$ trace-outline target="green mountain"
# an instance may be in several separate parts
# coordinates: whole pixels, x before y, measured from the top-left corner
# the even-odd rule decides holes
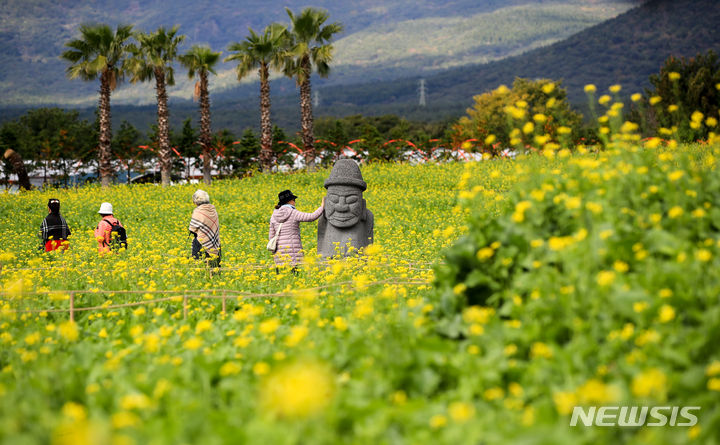
[[[360,3],[347,0],[318,0],[314,6],[329,10],[331,20],[343,23],[346,31],[336,41],[336,60],[327,86],[373,81],[384,81],[418,75],[431,75],[451,68],[501,59],[561,40],[576,32],[624,12],[637,2],[629,0],[424,0],[409,2],[405,0],[368,0]],[[0,10],[0,104],[7,106],[35,104],[90,105],[95,103],[97,86],[91,82],[71,81],[65,78],[65,63],[59,59],[64,43],[77,36],[79,25],[85,23],[130,23],[143,30],[152,30],[161,25],[180,25],[180,31],[187,35],[186,45],[207,44],[216,50],[224,50],[230,42],[244,40],[249,26],[257,30],[274,21],[288,22],[284,7],[298,10],[308,4],[299,0],[215,0],[211,2],[139,0],[3,0]],[[231,64],[223,64],[211,82],[214,93],[219,100],[249,97],[257,93],[252,78],[239,88]],[[150,84],[136,86],[122,85],[113,97],[115,104],[149,104],[154,102],[154,91]],[[177,76],[180,83],[169,91],[172,98],[190,98],[193,85],[182,76]],[[280,82],[280,92],[292,90],[292,82]]]
[[[501,84],[510,85],[516,77],[562,79],[572,102],[582,107],[586,101],[583,87],[592,82],[601,92],[617,82],[623,86],[623,94],[629,95],[649,87],[648,76],[658,72],[667,57],[691,57],[711,49],[720,54],[720,34],[716,30],[716,24],[720,22],[720,4],[714,0],[696,0],[688,3],[671,0],[652,0],[613,19],[582,31],[561,42],[500,61],[446,70],[439,74],[425,77],[427,88],[427,107],[418,106],[418,76],[384,82],[374,82],[351,85],[334,86],[317,79],[314,85],[320,96],[320,105],[314,109],[316,116],[345,116],[355,114],[374,115],[395,114],[414,120],[441,121],[460,116],[472,103],[472,96],[497,87]],[[215,128],[230,128],[237,132],[241,129],[258,125],[258,99],[225,99],[215,97],[213,106]],[[274,84],[273,119],[284,128],[297,131],[299,119],[298,97],[293,85]],[[183,118],[196,116],[195,107],[177,103],[173,110],[173,118],[176,126]],[[141,115],[134,109],[133,113],[121,115],[140,123]],[[152,122],[154,110],[149,106],[144,113],[146,122]]]
[[[323,91],[326,107],[355,105],[353,112],[383,113],[404,108],[408,110],[407,116],[429,117],[435,114],[460,113],[471,104],[472,96],[504,84],[510,85],[516,77],[562,79],[571,101],[577,104],[585,101],[583,89],[586,84],[593,83],[603,92],[612,84],[621,84],[627,94],[641,92],[649,86],[648,76],[657,72],[668,57],[691,57],[710,50],[720,53],[720,33],[717,25],[720,21],[720,2],[713,0],[678,1],[672,0],[652,0],[640,6],[603,23],[584,30],[561,42],[520,55],[495,62],[452,69],[426,78],[428,107],[422,108],[411,105],[417,103],[418,76],[390,82],[332,88]]]

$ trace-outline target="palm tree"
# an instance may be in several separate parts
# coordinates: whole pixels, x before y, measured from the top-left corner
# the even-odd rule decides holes
[[[250,35],[241,43],[236,42],[229,45],[228,50],[235,53],[226,58],[225,61],[237,61],[237,76],[239,81],[246,76],[257,67],[260,79],[260,106],[261,128],[261,140],[260,163],[262,171],[271,172],[273,155],[272,146],[272,129],[270,109],[270,96],[269,71],[271,67],[279,70],[284,68],[288,38],[287,28],[283,25],[274,23],[265,28],[262,35],[258,35],[255,31],[249,28]]]
[[[66,71],[69,78],[80,78],[87,81],[100,77],[99,121],[99,176],[102,187],[109,187],[113,174],[111,163],[111,143],[112,133],[110,99],[111,93],[123,77],[123,62],[125,58],[129,39],[132,35],[132,25],[119,25],[114,32],[109,26],[104,25],[84,25],[80,27],[81,38],[69,41],[64,45],[70,48],[62,53],[61,58],[71,63]]]
[[[211,120],[208,81],[208,73],[218,74],[214,71],[214,66],[218,63],[221,53],[212,51],[209,47],[193,46],[190,50],[179,58],[180,62],[188,69],[188,77],[193,80],[197,72],[199,79],[195,87],[196,96],[199,96],[200,114],[200,138],[199,140],[203,150],[203,178],[205,184],[211,184],[211,165],[210,161],[211,139]]]
[[[174,26],[169,31],[162,27],[151,33],[139,33],[135,36],[139,43],[139,47],[132,45],[128,46],[132,56],[127,61],[127,68],[132,73],[131,82],[155,80],[158,109],[158,153],[160,160],[162,186],[170,185],[170,174],[172,162],[169,135],[169,118],[168,99],[166,87],[174,85],[174,70],[172,64],[177,55],[177,48],[184,39],[185,35],[177,35],[178,26]]]
[[[311,97],[311,83],[310,78],[314,68],[321,77],[327,77],[330,70],[329,64],[332,60],[333,46],[329,43],[335,34],[341,32],[343,28],[340,23],[335,23],[324,25],[330,15],[326,11],[313,8],[304,8],[298,16],[294,15],[290,9],[286,8],[292,24],[291,36],[292,40],[292,47],[286,68],[286,75],[296,78],[296,81],[300,88],[301,118],[302,135],[307,167],[312,172],[315,168],[315,159],[313,121]]]

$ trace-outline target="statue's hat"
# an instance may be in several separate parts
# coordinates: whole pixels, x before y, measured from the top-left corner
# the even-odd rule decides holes
[[[325,189],[332,185],[344,185],[357,187],[364,191],[367,189],[367,185],[363,178],[358,164],[353,159],[339,159],[334,165],[332,170],[328,178],[324,183]]]

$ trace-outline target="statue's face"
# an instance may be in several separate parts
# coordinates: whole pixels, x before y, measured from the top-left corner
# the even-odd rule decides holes
[[[346,228],[354,226],[359,222],[362,216],[365,206],[361,190],[355,187],[349,186],[329,186],[325,203],[325,207],[324,214],[330,224],[338,228]]]

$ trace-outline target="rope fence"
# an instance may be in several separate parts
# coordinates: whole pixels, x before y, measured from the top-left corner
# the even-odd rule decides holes
[[[133,302],[86,307],[75,307],[75,294],[90,294],[94,295],[121,294],[128,295],[145,294],[172,294],[178,292],[170,290],[141,291],[121,290],[114,291],[108,290],[89,291],[85,290],[47,290],[14,292],[13,295],[36,295],[69,294],[69,308],[29,309],[3,309],[1,313],[57,313],[68,312],[70,321],[74,321],[76,312],[109,310],[149,305],[157,303],[170,301],[175,302],[181,300],[183,304],[183,319],[187,319],[190,299],[222,299],[222,314],[227,312],[227,298],[242,300],[257,298],[294,298],[303,293],[317,291],[339,286],[349,286],[356,291],[359,287],[355,281],[345,281],[308,288],[296,289],[289,292],[257,293],[226,289],[186,290],[173,296]],[[392,277],[382,280],[363,284],[363,288],[384,284],[415,286],[428,285],[428,281],[402,277]],[[0,290],[0,296],[6,297],[10,292]],[[3,298],[0,302],[8,303],[13,300]]]

